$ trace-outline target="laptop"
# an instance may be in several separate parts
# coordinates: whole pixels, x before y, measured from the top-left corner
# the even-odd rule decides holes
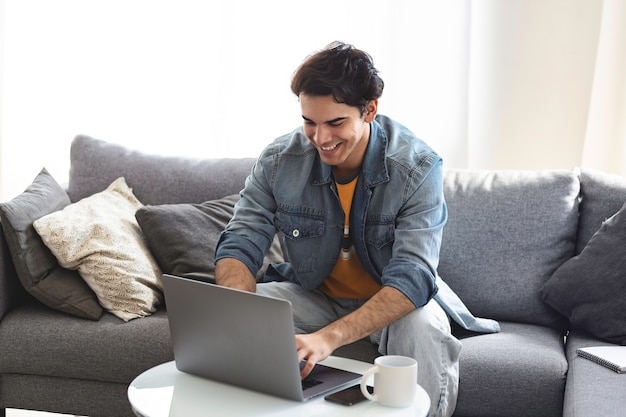
[[[298,363],[291,303],[285,300],[219,286],[205,282],[164,274],[162,279],[176,366],[179,371],[256,391],[297,401],[305,401],[357,383],[362,375],[318,364],[303,382],[300,377],[301,364]]]

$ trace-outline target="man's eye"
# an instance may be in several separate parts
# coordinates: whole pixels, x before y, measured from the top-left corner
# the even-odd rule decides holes
[[[343,122],[341,121],[337,121],[339,122],[332,122],[328,124],[332,127],[336,127],[340,126]]]

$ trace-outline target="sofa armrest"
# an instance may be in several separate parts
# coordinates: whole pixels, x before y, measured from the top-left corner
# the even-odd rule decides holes
[[[12,308],[16,305],[20,304],[25,299],[27,295],[18,278],[3,232],[1,222],[0,224],[0,319]]]
[[[626,384],[624,380],[626,375],[620,374],[589,360],[579,357],[576,353],[576,349],[583,347],[607,345],[612,345],[593,336],[582,330],[574,330],[567,336],[566,351],[569,366],[564,399],[563,417],[590,416],[605,416],[614,415],[623,411],[624,398],[626,398]]]

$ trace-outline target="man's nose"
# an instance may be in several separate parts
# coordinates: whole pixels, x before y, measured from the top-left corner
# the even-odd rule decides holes
[[[329,141],[332,137],[332,136],[329,131],[325,126],[317,126],[315,131],[314,138],[315,142],[318,144],[322,144]]]

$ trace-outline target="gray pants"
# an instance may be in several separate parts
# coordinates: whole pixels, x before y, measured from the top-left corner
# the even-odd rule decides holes
[[[458,359],[462,344],[451,334],[450,323],[446,314],[436,301],[432,300],[427,305],[412,312],[378,332],[370,336],[371,342],[377,345],[380,353],[384,355],[401,355],[415,358],[418,363],[418,382],[427,392],[431,400],[430,417],[452,416],[457,400],[459,373]],[[285,282],[259,283],[256,292],[289,300],[292,304],[296,331],[302,333],[310,333],[320,329],[330,323],[360,307],[367,300],[333,299],[316,290],[308,291],[296,284]]]

